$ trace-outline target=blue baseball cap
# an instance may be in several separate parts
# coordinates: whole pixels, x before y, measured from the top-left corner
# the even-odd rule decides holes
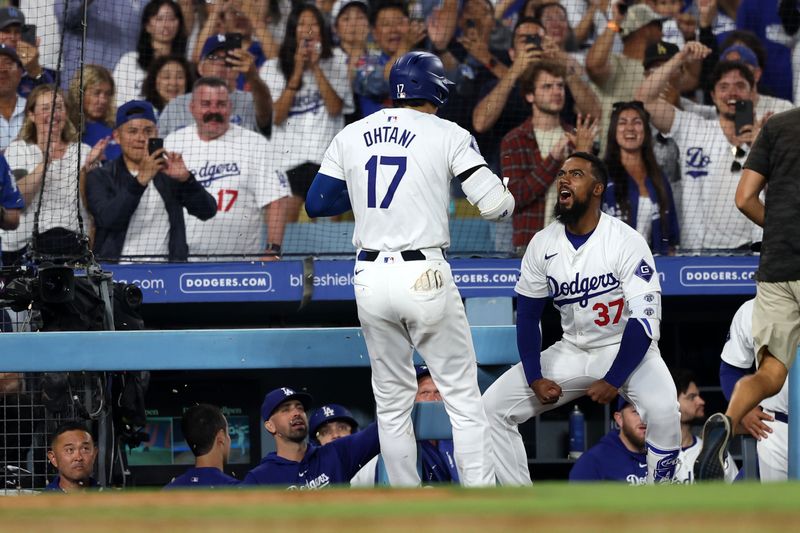
[[[261,407],[261,415],[264,420],[268,420],[278,406],[285,402],[293,399],[297,399],[302,403],[305,410],[309,410],[313,401],[312,396],[303,392],[298,392],[291,388],[287,387],[280,387],[268,393],[265,397]]]
[[[11,25],[18,24],[21,26],[25,26],[25,21],[24,14],[19,9],[12,7],[0,8],[0,29],[4,29]]]
[[[116,128],[118,128],[130,120],[139,119],[145,119],[157,124],[157,122],[152,104],[148,102],[140,100],[131,100],[119,107],[116,114]]]
[[[223,49],[229,49],[230,47],[229,43],[228,43],[224,34],[215,34],[206,39],[201,51],[201,59],[205,59],[209,55],[218,50]]]
[[[416,375],[417,380],[425,376],[430,376],[431,374],[429,368],[425,365],[415,365],[415,369]]]
[[[316,435],[318,428],[322,425],[329,422],[337,420],[342,420],[347,422],[351,425],[354,432],[358,428],[358,424],[349,410],[343,406],[331,403],[324,405],[314,412],[309,421],[309,432],[312,436]]]
[[[731,53],[737,53],[740,58],[732,61],[739,61],[755,68],[760,68],[760,66],[756,55],[749,47],[740,44],[736,44],[725,49],[720,55],[721,60],[726,60],[726,56]]]
[[[621,412],[624,408],[624,407],[628,405],[633,405],[628,400],[621,395],[619,395],[617,401],[616,408],[616,412]]]
[[[13,60],[23,69],[23,65],[14,47],[4,44],[0,44],[0,53],[9,57]]]

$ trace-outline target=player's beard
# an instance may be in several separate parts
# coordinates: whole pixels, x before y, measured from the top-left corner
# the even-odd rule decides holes
[[[562,207],[562,205],[557,199],[554,209],[554,215],[555,219],[567,226],[577,223],[588,210],[590,203],[588,199],[581,201],[573,193],[573,202],[571,207]]]
[[[621,428],[621,431],[632,445],[636,447],[642,454],[645,450],[645,439],[639,436],[636,428],[629,428],[627,425],[623,424]]]

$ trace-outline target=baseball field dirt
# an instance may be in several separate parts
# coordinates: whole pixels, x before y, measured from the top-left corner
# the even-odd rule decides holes
[[[374,489],[368,490],[337,489],[315,492],[293,492],[270,490],[245,490],[169,492],[138,490],[115,490],[71,496],[56,494],[9,496],[0,498],[0,531],[7,532],[193,532],[233,532],[237,533],[270,531],[313,532],[446,532],[467,533],[472,532],[541,531],[546,533],[607,531],[620,532],[743,532],[796,531],[800,529],[800,483],[761,485],[756,484],[637,487],[610,484],[570,485],[563,483],[542,483],[527,489],[466,490],[457,488],[438,488],[407,490]]]

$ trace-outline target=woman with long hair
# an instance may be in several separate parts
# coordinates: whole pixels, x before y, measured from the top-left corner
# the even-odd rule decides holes
[[[92,148],[80,143],[78,131],[70,120],[64,97],[60,89],[48,84],[36,87],[29,95],[25,108],[25,120],[17,139],[10,144],[5,155],[25,202],[19,226],[16,230],[4,232],[2,236],[3,264],[13,264],[24,253],[33,235],[36,212],[39,211],[39,234],[36,245],[37,253],[68,256],[80,255],[83,250],[83,240],[78,221],[79,207],[84,221],[84,232],[88,234],[88,220],[84,206],[82,190],[86,170],[100,161],[102,153],[108,141],[103,139]],[[81,189],[80,201],[78,194]]]
[[[275,158],[278,170],[286,173],[292,190],[292,200],[289,205],[289,221],[297,221],[299,211],[329,143],[344,125],[344,110],[352,108],[352,93],[347,72],[347,59],[341,49],[334,49],[329,29],[319,9],[311,4],[305,4],[292,11],[287,20],[286,34],[277,58],[269,60],[261,67],[260,74],[270,88],[274,100],[273,107]]]
[[[117,86],[117,105],[121,105],[129,101],[140,97],[142,85],[149,67],[156,58],[168,55],[186,57],[187,35],[182,9],[174,0],[151,0],[143,9],[137,49],[122,56],[112,72]]]
[[[190,91],[194,81],[193,69],[187,60],[181,57],[171,56],[163,56],[158,58],[152,63],[142,86],[142,95],[144,99],[152,104],[159,114],[171,100]]]
[[[369,16],[369,9],[367,4],[361,0],[337,0],[333,7],[332,18],[332,25],[339,43],[339,47],[347,58],[348,78],[351,84],[355,77],[357,66],[367,53],[367,44],[370,33]],[[346,124],[362,118],[360,109],[344,110]]]
[[[80,93],[83,89],[83,121],[80,141],[93,148],[99,142],[104,139],[110,140],[113,132],[116,110],[115,101],[115,84],[111,73],[104,67],[92,64],[84,66],[83,83],[81,88],[80,72],[76,72],[70,83],[67,95],[67,106],[70,122],[76,127],[81,128],[80,103]],[[121,153],[120,147],[115,142],[109,142],[104,152],[104,159],[109,160],[117,158]]]
[[[679,242],[680,235],[677,214],[671,188],[656,161],[653,149],[653,139],[649,121],[649,115],[640,101],[614,103],[608,132],[605,162],[608,168],[610,180],[603,199],[603,211],[623,220],[644,236],[654,253],[665,255],[672,253]]]

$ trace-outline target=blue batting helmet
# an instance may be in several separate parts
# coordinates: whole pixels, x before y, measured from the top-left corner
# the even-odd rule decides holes
[[[412,51],[403,56],[391,67],[389,79],[391,98],[395,100],[422,99],[430,102],[439,107],[446,103],[449,93],[448,85],[454,84],[446,78],[442,62],[438,57],[428,52],[418,51]]]

